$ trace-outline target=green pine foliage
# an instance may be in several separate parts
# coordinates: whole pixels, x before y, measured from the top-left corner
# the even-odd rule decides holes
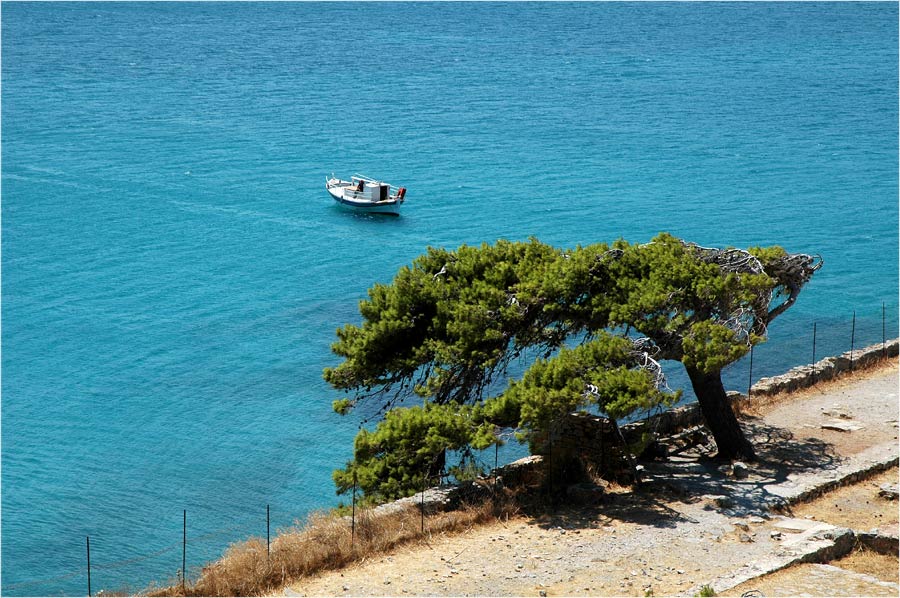
[[[417,492],[427,471],[438,473],[449,451],[463,457],[498,442],[493,433],[497,427],[519,427],[522,439],[545,431],[553,419],[573,410],[593,410],[617,419],[675,401],[680,394],[661,390],[646,358],[683,362],[722,454],[752,457],[752,448],[743,438],[721,388],[720,371],[764,340],[768,322],[792,304],[799,290],[818,267],[809,255],[792,256],[779,247],[753,248],[747,251],[704,249],[663,233],[644,245],[622,241],[563,250],[532,240],[461,247],[454,251],[433,248],[400,270],[390,284],[375,284],[360,304],[361,324],[342,327],[332,349],[344,361],[324,372],[325,380],[348,396],[333,403],[336,413],[347,414],[362,402],[374,401],[383,417],[373,431],[361,430],[356,440],[353,459],[334,475],[339,494],[359,487],[369,500],[387,500]],[[505,381],[508,365],[518,357],[531,363],[521,379]],[[403,407],[412,401],[425,401],[424,407]],[[638,350],[632,337],[646,337]]]
[[[637,411],[645,411],[661,404],[672,404],[680,394],[664,392],[655,387],[652,376],[647,370],[636,368],[633,344],[627,338],[615,336],[604,332],[598,338],[574,348],[564,348],[552,358],[536,360],[520,381],[511,381],[508,389],[498,397],[487,401],[486,409],[491,410],[496,402],[505,409],[518,408],[518,427],[536,431],[547,429],[551,421],[561,414],[582,410],[595,410],[618,420]]]
[[[473,393],[489,382],[493,372],[508,361],[510,353],[534,343],[535,326],[511,298],[510,291],[526,277],[535,276],[558,257],[557,250],[533,240],[527,243],[499,242],[492,246],[461,247],[455,252],[431,248],[410,267],[401,268],[391,285],[376,284],[369,291],[369,299],[360,303],[360,311],[364,319],[362,326],[348,325],[338,331],[338,341],[331,349],[346,360],[337,367],[325,369],[324,377],[335,389],[362,391],[355,399],[363,398],[372,388],[395,393],[394,400],[412,390],[439,403],[468,401]]]
[[[457,406],[427,404],[423,406],[401,407],[389,411],[372,432],[362,429],[355,439],[354,458],[345,469],[335,471],[333,477],[339,493],[352,492],[354,485],[363,492],[365,502],[375,504],[405,496],[422,489],[427,475],[433,485],[444,466],[443,458],[447,450],[467,451],[486,448],[497,442],[493,425],[475,417],[472,406]]]

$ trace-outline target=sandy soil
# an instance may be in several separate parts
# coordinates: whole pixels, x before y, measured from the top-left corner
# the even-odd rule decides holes
[[[757,401],[743,420],[761,454],[759,463],[751,465],[750,477],[737,482],[710,464],[696,463],[693,470],[674,474],[662,468],[657,477],[664,483],[651,483],[643,491],[606,494],[594,504],[562,508],[551,514],[523,513],[507,521],[477,527],[453,536],[434,536],[420,544],[408,546],[351,567],[298,581],[279,593],[291,596],[471,596],[657,596],[679,594],[780,549],[770,534],[773,523],[763,511],[722,504],[715,496],[724,492],[740,494],[752,506],[765,494],[765,485],[804,471],[825,470],[872,446],[897,444],[898,372],[896,360],[887,365],[791,396]],[[793,516],[817,519],[863,531],[897,522],[897,503],[878,498],[876,484],[897,480],[896,468],[874,478],[834,491],[808,504],[793,507]],[[837,420],[857,424],[859,429],[849,432],[824,429],[822,425]],[[817,569],[815,575],[831,574]]]

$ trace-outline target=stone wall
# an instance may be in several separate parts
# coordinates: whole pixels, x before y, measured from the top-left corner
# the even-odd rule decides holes
[[[552,464],[553,470],[560,480],[575,481],[585,477],[585,467],[590,466],[597,471],[608,472],[616,472],[627,468],[627,463],[623,449],[623,442],[613,422],[606,418],[579,412],[568,414],[554,421],[550,430],[549,441],[541,448]]]
[[[462,503],[488,499],[496,489],[491,481],[485,479],[467,482],[437,486],[411,496],[377,506],[373,510],[373,514],[377,516],[387,515],[410,508],[423,509],[428,513],[447,511],[458,508]],[[540,483],[544,473],[543,459],[540,455],[531,455],[495,469],[491,472],[491,476],[500,486],[509,488]]]
[[[861,349],[846,352],[841,355],[825,358],[814,364],[796,367],[781,375],[773,377],[761,379],[751,387],[750,395],[771,395],[799,390],[823,381],[831,380],[852,369],[864,369],[871,366],[885,358],[897,357],[900,346],[900,339],[894,339],[887,342],[884,346],[880,343]]]

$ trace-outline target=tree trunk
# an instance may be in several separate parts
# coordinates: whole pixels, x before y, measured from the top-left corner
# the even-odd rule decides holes
[[[755,461],[756,455],[751,443],[745,436],[733,411],[721,380],[721,372],[704,373],[692,368],[686,368],[706,424],[712,432],[718,449],[718,458],[730,460],[741,459],[749,461]]]

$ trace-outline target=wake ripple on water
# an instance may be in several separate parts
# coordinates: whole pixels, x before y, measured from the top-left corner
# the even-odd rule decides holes
[[[189,201],[169,199],[169,203],[185,211],[196,214],[215,214],[238,217],[263,222],[277,224],[299,230],[314,231],[320,226],[312,221],[270,214],[257,211],[225,206],[220,206]]]

